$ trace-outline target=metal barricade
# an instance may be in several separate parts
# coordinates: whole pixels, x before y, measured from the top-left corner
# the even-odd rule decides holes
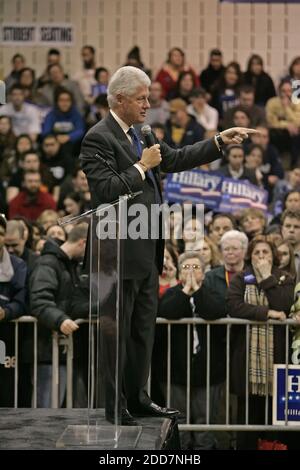
[[[184,318],[172,321],[157,317],[157,325],[164,326],[167,330],[166,405],[171,407],[171,394],[172,390],[171,377],[171,360],[172,356],[171,343],[172,328],[176,325],[181,325],[186,328],[187,339],[186,392],[186,423],[179,426],[182,431],[255,431],[259,430],[266,431],[298,431],[299,427],[288,423],[288,390],[287,386],[288,380],[288,370],[286,366],[285,379],[286,384],[285,391],[285,425],[276,425],[268,424],[268,385],[265,403],[265,423],[261,425],[249,425],[249,406],[248,402],[249,392],[249,386],[248,373],[246,373],[245,382],[246,397],[245,424],[241,425],[231,422],[230,415],[230,377],[231,359],[230,354],[231,328],[234,324],[244,326],[246,333],[246,357],[245,370],[249,371],[249,347],[250,329],[252,325],[265,325],[267,329],[271,324],[285,328],[285,362],[288,366],[290,353],[288,340],[290,327],[299,325],[296,321],[289,319],[283,321],[269,320],[265,323],[233,318],[225,318],[212,321],[207,321],[200,318]],[[206,393],[207,398],[206,407],[206,424],[192,424],[190,415],[191,395],[191,328],[195,325],[205,325],[207,332]],[[211,341],[211,329],[220,325],[226,326],[225,395],[225,423],[210,423],[210,379],[211,359],[210,355]],[[72,335],[67,337],[53,331],[52,340],[52,408],[58,408],[59,404],[59,347],[65,347],[67,355],[66,357],[67,373],[66,402],[67,409],[73,407],[73,339]],[[19,328],[20,323],[33,323],[33,353],[32,376],[33,391],[32,396],[32,407],[37,408],[37,375],[38,371],[37,320],[29,316],[24,316],[12,322],[15,338],[15,362],[14,407],[17,408],[18,398],[19,351],[18,350]],[[94,377],[92,373],[90,392],[92,398],[95,391]],[[79,324],[87,323],[86,318],[75,321]],[[94,357],[92,353],[92,370],[95,370]],[[149,376],[148,390],[150,393],[151,385]]]

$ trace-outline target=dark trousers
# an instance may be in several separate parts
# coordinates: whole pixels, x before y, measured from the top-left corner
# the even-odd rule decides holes
[[[146,393],[145,388],[148,378],[151,360],[154,337],[158,295],[158,272],[155,264],[151,273],[146,277],[142,279],[132,279],[123,281],[123,306],[121,318],[120,335],[120,352],[118,381],[119,385],[120,407],[128,408],[134,410],[141,404],[145,404],[149,399]],[[106,394],[105,405],[107,414],[112,415],[115,403],[115,380],[116,376],[114,362],[116,358],[116,343],[114,337],[103,338],[105,344],[104,349],[104,354],[106,366]]]

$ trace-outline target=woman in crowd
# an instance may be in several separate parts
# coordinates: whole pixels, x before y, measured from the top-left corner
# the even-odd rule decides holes
[[[284,270],[290,274],[293,278],[293,279],[297,279],[296,278],[295,259],[294,250],[290,243],[287,242],[282,240],[276,243],[277,250],[279,259],[279,268]]]
[[[190,387],[191,399],[189,405],[189,418],[191,424],[203,424],[207,422],[207,386],[209,389],[209,423],[216,423],[221,400],[222,383],[225,377],[225,345],[223,328],[211,326],[210,334],[208,334],[206,325],[198,325],[187,330],[186,325],[172,325],[170,350],[171,362],[171,404],[176,407],[183,413],[187,412],[187,372],[190,372]],[[178,264],[180,284],[167,290],[160,300],[158,308],[158,315],[169,320],[177,320],[184,318],[200,317],[207,320],[214,320],[220,317],[216,297],[209,287],[203,284],[204,276],[204,264],[199,252],[187,251],[178,258]],[[154,353],[160,361],[157,365],[159,379],[163,389],[167,389],[167,342],[166,330],[165,326],[156,331],[156,346]],[[216,438],[213,433],[206,431],[197,433],[184,432],[181,437],[182,449],[212,449],[216,447]],[[208,354],[210,359],[209,385],[207,385],[207,373],[206,373]]]
[[[64,228],[59,225],[55,224],[53,224],[48,227],[46,231],[46,239],[50,239],[49,238],[60,240],[61,242],[65,242],[66,240],[66,233],[64,229]]]
[[[16,140],[15,149],[17,161],[19,161],[20,158],[24,153],[32,150],[34,146],[33,142],[31,138],[28,134],[20,134],[17,138]]]
[[[268,100],[276,95],[274,84],[272,78],[264,70],[262,57],[254,53],[250,58],[247,65],[247,70],[244,74],[244,80],[245,84],[252,85],[255,90],[255,102],[257,105],[264,106]]]
[[[246,157],[245,168],[253,170],[255,174],[257,182],[257,185],[261,187],[264,186],[265,181],[265,177],[267,178],[269,173],[270,167],[269,165],[263,165],[264,150],[261,146],[256,144],[252,144],[247,151]],[[267,180],[266,183],[267,185]]]
[[[222,264],[221,259],[221,255],[217,246],[209,237],[205,235],[201,241],[198,249],[201,256],[205,265],[205,273],[209,272],[212,269]]]
[[[186,251],[195,251],[199,250],[204,234],[204,229],[200,220],[193,215],[190,219],[186,220],[182,219],[181,224],[177,223],[176,227],[174,228],[175,232],[175,248],[178,252],[180,254]]]
[[[294,58],[289,68],[289,74],[287,78],[291,80],[300,80],[300,56],[298,56]]]
[[[269,400],[269,412],[272,410],[271,399],[273,387],[273,367],[275,363],[285,363],[285,355],[286,347],[284,327],[270,325],[264,326],[269,319],[283,321],[287,316],[293,303],[294,281],[290,275],[278,267],[279,262],[276,248],[267,237],[262,235],[254,238],[249,244],[248,253],[249,267],[234,277],[230,284],[228,292],[228,309],[230,316],[255,321],[261,322],[250,327],[249,342],[249,349],[246,348],[246,329],[243,325],[236,328],[232,349],[231,369],[232,373],[232,385],[231,390],[238,395],[238,406],[237,415],[239,424],[244,424],[247,417],[249,424],[265,424],[265,400]],[[255,432],[238,433],[237,440],[237,449],[256,449],[259,433]],[[247,399],[249,408],[246,418],[246,409]],[[269,421],[271,420],[271,413],[269,413]],[[249,396],[245,396],[248,389]],[[248,369],[244,366],[248,363]],[[246,390],[246,380],[248,385]]]
[[[50,107],[51,104],[46,97],[37,90],[36,85],[35,72],[32,68],[28,67],[24,67],[20,72],[19,79],[19,84],[24,88],[25,101],[31,104],[43,107]]]
[[[159,299],[166,291],[166,290],[177,285],[179,281],[177,277],[177,258],[178,256],[171,243],[167,242],[165,247],[164,256],[164,262],[162,274],[159,277]]]
[[[255,236],[263,234],[266,226],[267,225],[267,221],[262,211],[258,209],[253,208],[249,208],[242,211],[241,216],[239,222],[242,229],[250,239],[254,238]]]
[[[75,192],[71,193],[70,193],[64,198],[63,203],[65,210],[66,215],[76,216],[82,213],[83,211],[83,207],[84,203],[80,194]]]
[[[240,65],[236,62],[232,62],[227,65],[221,78],[214,86],[212,92],[211,106],[215,107],[219,113],[220,118],[224,118],[223,117],[227,110],[238,105],[238,90],[242,83],[242,74],[240,69]]]
[[[226,148],[226,161],[228,162],[217,171],[224,176],[230,178],[237,180],[246,180],[253,184],[257,186],[257,182],[256,175],[255,171],[246,167],[245,162],[245,155],[244,150],[242,145],[237,144],[233,144]]]
[[[196,79],[194,74],[190,71],[184,71],[179,74],[178,80],[174,89],[169,92],[167,96],[167,100],[171,100],[176,98],[180,98],[184,100],[188,105],[190,103],[189,99],[194,88],[195,90],[196,86]]]
[[[176,84],[178,80],[180,72],[187,71],[192,73],[195,78],[195,82],[196,86],[199,86],[199,82],[197,76],[195,72],[189,65],[185,64],[185,54],[182,49],[177,47],[173,47],[168,53],[168,57],[166,62],[160,70],[155,80],[161,83],[163,91],[163,97],[166,97],[170,91],[176,88]]]

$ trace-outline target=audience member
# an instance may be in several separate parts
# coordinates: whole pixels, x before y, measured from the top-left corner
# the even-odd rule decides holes
[[[24,133],[29,134],[31,139],[35,142],[41,130],[40,122],[39,113],[36,107],[32,105],[25,102],[25,96],[23,86],[16,84],[11,87],[10,92],[10,102],[0,107],[0,115],[10,116],[12,121],[12,126],[14,134],[17,136]]]
[[[207,137],[209,137],[213,134],[210,133],[216,133],[218,126],[218,111],[207,103],[206,93],[203,88],[195,88],[190,94],[189,100],[191,104],[188,105],[187,110],[190,115],[194,116],[199,124],[205,129]]]
[[[24,177],[23,188],[16,197],[11,200],[9,204],[9,218],[11,219],[18,215],[23,216],[34,222],[45,209],[56,209],[56,204],[52,196],[47,192],[43,192],[40,190],[41,182],[41,175],[39,171],[32,171],[24,172]]]
[[[154,122],[157,123],[165,124],[168,119],[170,115],[169,110],[169,105],[166,100],[162,99],[162,86],[160,82],[156,81],[151,84],[150,88],[149,101],[151,108],[148,110],[147,115],[145,122],[147,124],[152,125]]]
[[[209,63],[206,69],[203,70],[200,74],[200,84],[211,96],[214,85],[220,80],[222,75],[224,72],[225,68],[223,64],[223,56],[220,50],[215,48],[211,50],[209,58]]]
[[[163,97],[166,97],[170,91],[174,89],[178,80],[180,72],[187,71],[192,72],[195,78],[195,85],[199,86],[198,79],[194,71],[190,66],[185,63],[185,54],[183,50],[177,47],[173,47],[168,54],[167,60],[163,66],[159,71],[157,75],[155,80],[161,83],[163,91]]]
[[[257,105],[264,106],[270,98],[276,95],[274,84],[272,78],[264,70],[263,63],[263,59],[257,54],[253,54],[249,59],[247,66],[247,70],[244,74],[244,83],[253,86],[255,90],[255,102]]]

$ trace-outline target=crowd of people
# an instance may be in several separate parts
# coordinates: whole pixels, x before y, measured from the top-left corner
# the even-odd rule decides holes
[[[176,149],[212,136],[220,130],[235,126],[260,130],[242,143],[229,146],[222,159],[205,167],[206,171],[213,171],[236,180],[246,180],[268,192],[268,213],[253,208],[231,213],[206,213],[203,238],[190,235],[201,230],[193,216],[184,228],[182,241],[176,238],[176,219],[165,250],[164,269],[160,278],[158,315],[171,320],[195,316],[210,320],[229,316],[264,322],[269,319],[284,320],[292,313],[297,320],[297,310],[293,309],[295,285],[300,281],[300,169],[298,165],[300,153],[300,103],[293,101],[293,80],[300,80],[300,57],[295,58],[276,89],[272,78],[264,69],[262,58],[256,54],[251,55],[245,73],[237,62],[223,63],[222,51],[215,49],[211,50],[207,67],[198,73],[186,62],[184,51],[177,47],[170,49],[166,61],[156,73],[144,67],[138,47],[134,47],[127,56],[125,63],[143,69],[152,78],[149,100],[151,105],[146,120],[158,138]],[[12,70],[5,79],[9,101],[0,107],[0,332],[7,345],[6,367],[0,367],[0,406],[13,406],[15,341],[10,321],[28,313],[37,317],[39,326],[38,359],[38,406],[50,407],[51,403],[51,331],[56,330],[65,335],[71,334],[87,348],[86,333],[74,320],[88,315],[87,279],[80,273],[80,261],[84,254],[87,232],[86,225],[60,227],[58,218],[65,215],[76,216],[91,207],[91,196],[86,177],[78,162],[81,140],[88,129],[110,112],[106,93],[111,71],[97,64],[95,48],[87,45],[82,48],[82,70],[69,77],[65,71],[61,52],[55,48],[48,51],[46,69],[39,78],[20,52],[12,57]],[[285,336],[282,327],[270,327],[264,341],[259,340],[266,332],[264,323],[251,327],[249,359],[252,368],[243,370],[246,354],[245,328],[237,328],[232,336],[231,391],[237,395],[237,423],[245,423],[245,377],[249,372],[249,393],[250,423],[264,423],[264,399],[272,393],[273,363],[285,362]],[[206,418],[207,386],[207,329],[200,325],[191,330],[191,422],[203,424]],[[226,330],[221,326],[213,328],[209,339],[210,355],[209,387],[210,391],[210,422],[217,421],[226,373]],[[187,336],[185,326],[174,326],[171,337],[171,405],[185,414],[187,375]],[[24,324],[19,335],[20,351],[19,406],[32,406],[32,331]],[[151,383],[162,405],[166,400],[166,330],[158,325],[153,355],[156,366]],[[82,348],[75,349],[74,406],[86,406],[87,383],[86,356]],[[213,433],[184,433],[184,448],[216,448],[217,444]],[[239,433],[237,448],[255,448],[257,435]],[[64,403],[66,372],[62,356],[60,388],[60,406]],[[265,348],[269,348],[270,362],[265,361]],[[72,298],[73,286],[80,286]]]

